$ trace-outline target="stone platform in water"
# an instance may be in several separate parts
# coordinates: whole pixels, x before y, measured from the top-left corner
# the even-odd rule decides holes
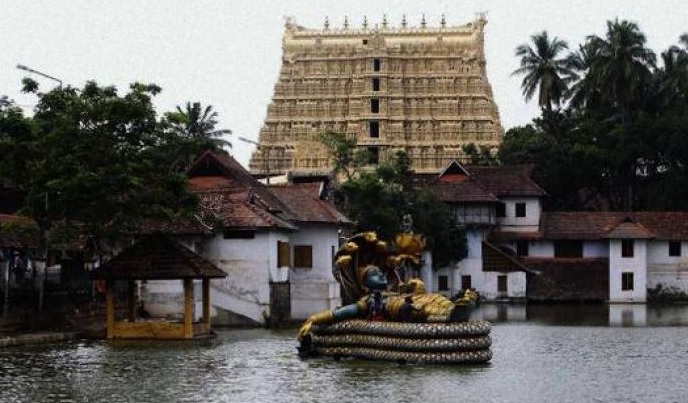
[[[301,356],[326,356],[338,359],[347,357],[363,359],[393,361],[407,363],[436,364],[461,364],[486,363],[492,358],[490,333],[491,327],[489,322],[483,321],[415,323],[395,322],[384,322],[355,319],[332,324],[313,326],[308,336],[302,340],[299,350]]]

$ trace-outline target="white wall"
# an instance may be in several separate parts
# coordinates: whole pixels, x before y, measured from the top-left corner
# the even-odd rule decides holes
[[[647,274],[647,241],[636,239],[634,241],[634,250],[633,257],[627,258],[621,257],[621,247],[622,243],[620,239],[612,239],[609,243],[609,272],[610,302],[646,302]],[[633,290],[622,291],[622,272],[630,272],[634,273],[634,285]]]
[[[554,245],[552,241],[532,241],[529,245],[529,256],[536,257],[543,257],[550,258],[554,257]]]
[[[664,287],[675,287],[688,293],[688,248],[688,242],[681,242],[681,256],[669,256],[669,241],[652,241],[648,243],[648,284],[648,288],[654,288],[660,284]]]
[[[482,287],[479,291],[481,297],[488,301],[501,298],[518,299],[526,298],[526,273],[521,271],[504,273],[500,272],[484,272]],[[507,292],[505,296],[503,293],[498,292],[498,276],[507,275]]]
[[[541,203],[538,197],[525,197],[515,198],[505,197],[500,200],[505,204],[505,217],[501,217],[496,220],[503,231],[521,232],[528,231],[538,231],[541,212]],[[526,203],[526,217],[516,217],[515,212],[515,207],[517,203]]]
[[[291,234],[290,239],[293,260],[293,247],[297,245],[312,245],[312,268],[293,267],[290,271],[291,301],[291,318],[297,320],[304,320],[314,313],[335,308],[341,304],[340,291],[340,286],[332,274],[332,269],[334,254],[338,248],[339,238],[338,227],[331,225],[313,225],[301,224],[298,232]]]
[[[225,278],[211,281],[211,304],[222,309],[245,316],[259,323],[264,323],[265,319],[270,313],[270,281],[288,281],[288,267],[277,267],[277,242],[289,242],[289,233],[258,231],[253,239],[224,239],[223,235],[219,234],[204,244],[204,257],[229,275]]]

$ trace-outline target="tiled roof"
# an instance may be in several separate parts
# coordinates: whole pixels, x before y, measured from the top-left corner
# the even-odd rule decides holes
[[[491,243],[483,240],[482,249],[483,271],[513,272],[514,271],[527,271],[527,268],[515,258],[509,255],[499,248]]]
[[[607,238],[652,238],[664,240],[688,240],[688,212],[551,212],[542,214],[541,228],[543,239],[570,239],[587,240]]]
[[[531,179],[532,169],[532,165],[514,165],[512,166],[494,166],[489,167],[481,166],[476,166],[466,167],[467,171],[491,193],[498,197],[511,196],[545,196],[546,192]]]
[[[605,234],[604,238],[625,239],[650,239],[655,236],[647,230],[643,226],[632,221],[631,222],[630,218],[619,224],[613,229],[606,234]]]
[[[495,202],[499,201],[496,197],[484,188],[481,184],[469,177],[467,179],[459,181],[434,181],[428,184],[428,189],[434,193],[440,200],[446,203],[469,202]]]
[[[315,182],[313,183],[283,184],[277,185],[272,185],[268,188],[297,216],[297,220],[301,222],[322,223],[332,223],[351,224],[351,221],[337,210],[333,205],[320,197],[322,184]]]
[[[199,278],[217,278],[226,277],[226,273],[179,243],[159,234],[147,236],[132,246],[126,249],[99,268],[91,272],[90,277],[98,279],[176,279]]]
[[[258,181],[232,157],[228,155],[208,151],[201,155],[187,172],[189,185],[199,198],[201,216],[205,224],[212,225],[212,219],[220,220],[225,227],[275,227],[294,231],[296,227],[290,222],[298,218],[293,212],[263,184]]]

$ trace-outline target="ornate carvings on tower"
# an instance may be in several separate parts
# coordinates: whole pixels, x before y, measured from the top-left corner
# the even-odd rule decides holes
[[[327,17],[323,29],[310,29],[299,26],[293,18],[286,18],[283,40],[282,66],[259,138],[260,145],[252,157],[248,168],[255,174],[296,172],[301,173],[324,174],[330,171],[330,161],[326,150],[318,141],[319,134],[328,131],[340,132],[356,138],[359,146],[375,151],[381,160],[400,148],[406,149],[416,172],[436,173],[445,167],[450,160],[465,158],[460,147],[468,142],[496,150],[501,143],[503,132],[498,112],[486,74],[483,44],[485,19],[482,13],[474,21],[462,26],[448,26],[443,14],[439,27],[430,27],[423,16],[420,27],[411,27],[405,17],[399,28],[390,27],[385,16],[381,24],[371,24],[366,17],[362,28],[351,28],[346,17],[342,28],[333,27]]]

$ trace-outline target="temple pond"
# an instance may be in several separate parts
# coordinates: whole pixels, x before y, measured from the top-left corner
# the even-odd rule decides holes
[[[37,346],[29,346],[0,350],[0,402],[339,402],[379,401],[384,402],[606,402],[680,402],[688,396],[688,384],[684,380],[688,367],[688,306],[651,308],[642,305],[615,306],[595,305],[527,306],[483,305],[474,315],[492,321],[493,359],[489,364],[466,366],[420,366],[368,361],[320,359],[301,360],[296,353],[295,329],[280,331],[260,329],[219,329],[217,339],[201,342],[83,341]]]

